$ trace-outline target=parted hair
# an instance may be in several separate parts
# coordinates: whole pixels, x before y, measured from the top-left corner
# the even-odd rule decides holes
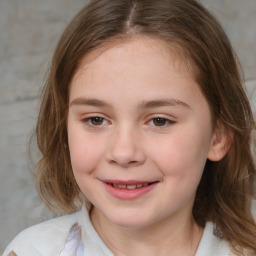
[[[216,19],[196,0],[92,0],[75,16],[62,35],[58,43],[54,54],[46,83],[43,90],[42,99],[36,130],[37,143],[42,156],[38,163],[37,182],[39,193],[50,209],[59,214],[75,212],[80,208],[84,199],[73,175],[68,145],[67,128],[66,124],[68,111],[69,89],[71,81],[78,68],[81,61],[88,53],[95,51],[108,42],[113,42],[120,39],[127,40],[141,36],[153,37],[160,40],[180,51],[183,59],[195,68],[195,77],[210,107],[214,126],[218,121],[227,130],[230,136],[230,148],[224,158],[217,162],[207,161],[202,178],[198,187],[193,209],[193,217],[199,225],[204,226],[207,220],[214,222],[222,236],[241,254],[244,248],[256,254],[256,225],[252,213],[252,205],[255,199],[254,181],[255,177],[255,167],[253,159],[254,139],[254,122],[249,103],[243,88],[241,74],[236,56],[226,35]]]

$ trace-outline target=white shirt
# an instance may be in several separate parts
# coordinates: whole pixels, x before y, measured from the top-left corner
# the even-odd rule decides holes
[[[21,232],[9,245],[2,256],[8,256],[9,252],[13,252],[18,256],[85,256],[114,256],[114,255],[101,239],[91,223],[87,210],[84,207],[81,211],[74,214],[56,218],[31,227]],[[195,256],[232,256],[228,243],[224,240],[214,235],[214,226],[212,222],[207,222],[197,251]]]

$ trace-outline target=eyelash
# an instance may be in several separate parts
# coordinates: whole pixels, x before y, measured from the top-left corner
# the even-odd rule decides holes
[[[154,117],[156,118],[152,118],[149,123],[154,123],[153,126],[158,127],[163,127],[171,125],[175,123],[175,121],[165,118],[161,117]],[[153,122],[156,121],[164,122],[164,124],[162,125],[157,125]]]
[[[99,116],[92,116],[94,117],[90,117],[82,119],[82,122],[86,124],[87,126],[95,128],[99,128],[105,125],[107,125],[102,123],[107,122],[107,124],[111,123],[104,118]],[[163,127],[169,126],[175,123],[175,121],[166,118],[160,117],[153,117],[155,118],[151,118],[147,123],[152,125],[153,126],[158,128]],[[93,124],[93,120],[97,122],[96,118],[97,119],[99,119],[98,121],[102,122],[99,124]],[[158,125],[154,122],[160,122],[158,123],[161,125]],[[162,124],[160,124],[161,123],[162,121]]]
[[[91,127],[97,127],[104,126],[104,123],[103,126],[101,122],[101,124],[95,124],[91,123],[93,122],[93,118],[95,122],[95,119],[100,119],[100,121],[109,123],[105,118],[98,116],[93,116],[91,117],[90,117],[82,119],[82,122]]]

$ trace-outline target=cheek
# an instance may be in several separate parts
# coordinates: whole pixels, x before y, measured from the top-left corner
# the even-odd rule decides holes
[[[96,169],[100,162],[102,158],[102,149],[98,146],[97,139],[96,141],[86,137],[80,136],[76,133],[72,133],[72,136],[69,136],[69,144],[71,163],[75,179],[79,187],[83,193],[89,200],[95,196],[96,192],[93,185],[93,177]]]
[[[154,153],[154,155],[158,155],[158,159],[155,159],[155,163],[161,171],[163,175],[165,187],[168,192],[168,197],[171,202],[182,207],[194,199],[195,194],[202,175],[206,159],[203,157],[201,152],[189,143],[188,144],[188,140],[178,139],[173,138],[167,143],[162,146],[161,149]]]
[[[96,168],[99,163],[103,153],[103,150],[100,142],[101,141],[97,142],[97,139],[93,139],[93,136],[86,136],[78,132],[70,132],[69,139],[69,145],[71,162],[73,170],[75,176],[82,174],[88,174],[92,172]]]
[[[186,180],[193,179],[197,180],[200,179],[207,157],[209,146],[202,137],[198,134],[192,133],[193,135],[189,132],[183,131],[179,133],[176,133],[175,136],[170,136],[170,138],[158,142],[158,148],[153,147],[151,152],[152,158],[162,171],[165,176],[170,176],[173,178],[180,179],[182,182]]]

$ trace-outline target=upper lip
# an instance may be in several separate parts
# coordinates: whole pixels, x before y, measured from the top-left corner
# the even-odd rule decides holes
[[[141,184],[152,183],[159,182],[156,180],[152,181],[146,180],[101,180],[105,183],[109,183],[119,185],[134,185]]]

